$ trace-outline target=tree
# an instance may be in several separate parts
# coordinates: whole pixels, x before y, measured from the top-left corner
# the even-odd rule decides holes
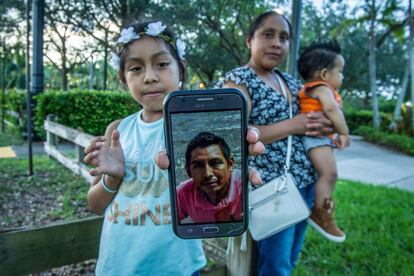
[[[7,77],[4,79],[4,88],[12,88],[16,87],[20,88],[24,88],[25,72],[24,70],[25,66],[25,58],[24,45],[20,42],[24,39],[18,39],[15,41],[10,38],[15,37],[19,37],[23,38],[25,35],[25,29],[21,19],[24,18],[24,2],[20,0],[16,1],[6,0],[0,4],[0,47],[4,53],[5,58],[1,59],[2,66],[4,66],[4,72]]]
[[[409,3],[409,27],[410,31],[409,38],[409,54],[410,52],[409,58],[410,62],[411,80],[411,106],[412,104],[411,111],[411,130],[413,134],[414,132],[414,14],[412,0],[410,0]]]
[[[83,32],[84,35],[94,39],[97,47],[102,50],[98,52],[103,52],[103,86],[105,90],[107,86],[107,65],[108,53],[110,50],[115,51],[114,47],[114,43],[122,27],[126,26],[130,22],[142,18],[144,14],[147,14],[151,6],[149,0],[83,0],[76,1],[68,0],[56,0],[68,20],[68,24],[72,25],[75,30]]]
[[[336,34],[346,33],[348,29],[357,29],[364,30],[367,35],[368,48],[367,46],[369,75],[369,87],[373,112],[373,123],[375,128],[379,128],[381,123],[380,119],[378,101],[378,75],[377,60],[376,56],[382,45],[389,43],[391,44],[396,41],[390,42],[389,39],[392,35],[396,37],[401,41],[402,28],[407,24],[407,18],[402,18],[394,15],[403,10],[401,1],[395,0],[386,0],[378,4],[375,0],[367,0],[362,4],[355,7],[352,14],[357,14],[363,12],[361,15],[355,18],[349,18],[345,20],[332,32]],[[360,43],[358,47],[352,46],[353,49],[364,48],[366,43]],[[389,66],[387,65],[385,74],[390,74]],[[395,52],[392,55],[397,56]],[[401,50],[401,46],[398,50]]]
[[[157,14],[170,25],[172,25],[187,43],[188,48],[187,53],[188,66],[195,75],[208,86],[212,86],[214,81],[225,72],[235,67],[246,63],[248,59],[248,50],[245,43],[251,21],[260,13],[270,8],[266,1],[256,1],[242,0],[238,1],[224,0],[211,1],[206,4],[206,1],[198,0],[179,0],[175,1],[171,0],[164,1],[156,7]],[[287,1],[276,1],[282,3]]]

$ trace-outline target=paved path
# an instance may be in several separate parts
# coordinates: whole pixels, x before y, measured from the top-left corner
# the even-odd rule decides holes
[[[378,185],[382,185],[392,187],[397,187],[414,192],[414,157],[412,157],[382,148],[366,142],[356,136],[352,136],[351,141],[351,146],[343,151],[337,151],[336,155],[338,164],[339,178],[363,182]],[[28,148],[26,145],[12,147],[17,156],[27,156]],[[43,142],[37,142],[33,144],[33,154],[44,154],[43,147]],[[73,146],[69,144],[59,145],[62,150],[67,151],[73,150]]]
[[[397,187],[414,192],[414,157],[412,157],[379,147],[364,141],[360,137],[353,136],[351,139],[351,146],[343,151],[337,151],[336,155],[339,173],[340,178],[393,187]]]

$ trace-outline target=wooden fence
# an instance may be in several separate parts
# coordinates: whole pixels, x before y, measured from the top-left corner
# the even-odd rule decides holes
[[[78,130],[73,129],[55,122],[56,120],[55,116],[51,115],[48,115],[46,120],[44,123],[44,128],[46,132],[46,142],[44,146],[46,153],[54,158],[58,161],[64,166],[69,169],[74,173],[81,176],[86,179],[91,184],[94,178],[89,174],[86,166],[83,162],[84,154],[84,150],[90,143],[90,141],[95,137],[91,135]],[[69,158],[58,149],[59,139],[62,138],[74,144],[75,146],[75,159]]]

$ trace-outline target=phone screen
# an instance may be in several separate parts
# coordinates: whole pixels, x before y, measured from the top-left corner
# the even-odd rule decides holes
[[[242,109],[229,110],[200,111],[188,112],[174,112],[170,114],[171,124],[174,165],[176,208],[179,225],[203,224],[233,222],[243,222],[243,198],[242,155],[242,139],[245,135],[242,130]]]

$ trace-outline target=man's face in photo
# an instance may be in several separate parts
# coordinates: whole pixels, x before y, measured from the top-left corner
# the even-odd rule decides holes
[[[208,195],[215,194],[227,189],[234,161],[232,157],[228,162],[225,158],[219,146],[220,145],[211,145],[207,147],[196,147],[191,153],[191,159],[188,170],[187,170],[192,178],[196,186]]]

